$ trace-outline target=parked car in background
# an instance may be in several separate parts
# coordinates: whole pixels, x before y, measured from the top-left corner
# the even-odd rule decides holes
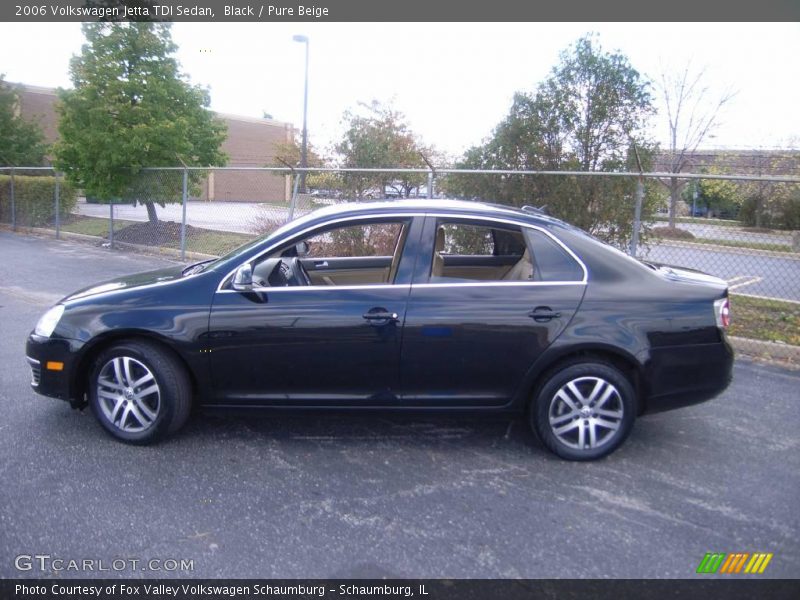
[[[733,356],[724,332],[730,318],[726,282],[697,272],[639,262],[567,224],[538,212],[479,203],[440,200],[339,204],[311,213],[217,260],[114,279],[68,296],[44,314],[26,344],[36,392],[69,401],[75,408],[89,405],[104,428],[119,440],[139,444],[153,442],[181,428],[193,407],[228,408],[378,409],[523,413],[545,446],[564,459],[593,460],[612,452],[627,438],[638,416],[708,400],[723,391],[730,382]]]

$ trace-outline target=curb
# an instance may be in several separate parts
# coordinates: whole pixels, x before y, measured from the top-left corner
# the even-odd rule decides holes
[[[728,336],[728,340],[736,351],[746,355],[774,359],[786,360],[792,362],[800,363],[800,346],[796,346],[787,344],[757,340],[732,336]]]
[[[0,224],[0,229],[14,233],[18,233],[48,237],[58,240],[72,240],[84,243],[100,244],[104,245],[109,243],[107,238],[63,231],[59,232],[59,238],[55,238],[55,229],[18,227],[15,232],[9,224]],[[117,248],[130,250],[140,254],[170,258],[181,262],[180,249],[147,246],[125,242],[115,241],[114,248],[106,247],[112,250]],[[185,251],[185,259],[196,261],[219,258],[219,256],[190,251]]]
[[[768,250],[751,248],[700,243],[676,240],[664,240],[654,244],[652,239],[648,241],[649,247],[667,246],[687,248],[702,250],[711,250],[721,252],[727,252],[752,256],[761,256],[791,260],[800,261],[800,256],[795,252],[783,252]]]

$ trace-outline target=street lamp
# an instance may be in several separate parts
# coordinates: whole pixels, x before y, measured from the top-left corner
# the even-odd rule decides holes
[[[302,145],[301,152],[301,166],[303,169],[307,168],[307,115],[308,93],[308,75],[309,53],[309,39],[306,35],[293,35],[293,41],[305,44],[305,79],[304,92],[303,115]],[[300,176],[300,193],[306,193],[306,171],[301,171]]]

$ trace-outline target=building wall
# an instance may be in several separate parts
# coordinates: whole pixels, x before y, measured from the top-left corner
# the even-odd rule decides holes
[[[257,167],[274,166],[275,153],[277,145],[292,139],[293,129],[290,124],[264,119],[259,119],[219,114],[228,127],[228,136],[221,149],[229,156],[228,167]],[[210,199],[224,201],[273,202],[287,202],[288,177],[265,172],[241,171],[215,171],[206,183],[202,199]]]
[[[227,167],[263,167],[273,166],[277,144],[293,140],[293,128],[291,124],[277,121],[224,114],[217,114],[227,124],[228,134],[221,148],[228,157]],[[207,200],[253,202],[288,203],[291,193],[288,176],[242,170],[238,171],[216,171],[205,180],[199,200]],[[48,143],[54,143],[58,138],[56,105],[57,97],[55,89],[20,84],[18,114],[25,119],[39,124]]]
[[[682,172],[689,173],[696,173],[713,172],[722,174],[767,175],[795,175],[800,172],[800,154],[797,150],[765,149],[745,149],[713,150],[699,149],[686,155],[687,164]],[[671,156],[668,151],[663,151],[655,156],[654,163],[654,170],[658,172],[670,172]]]
[[[18,96],[19,101],[17,107],[18,115],[27,120],[37,123],[42,129],[46,142],[50,145],[58,139],[57,123],[57,115],[55,109],[55,105],[57,98],[55,90],[51,88],[45,88],[33,86],[24,86]]]

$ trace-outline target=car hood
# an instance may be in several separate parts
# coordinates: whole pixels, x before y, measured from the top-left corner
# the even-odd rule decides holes
[[[181,279],[185,264],[171,267],[128,275],[95,284],[72,293],[61,300],[62,303],[78,300],[101,294],[133,289],[145,286],[162,284]]]
[[[727,290],[728,285],[726,281],[722,279],[691,268],[675,266],[666,264],[646,261],[641,261],[645,264],[667,279],[684,283],[695,284],[703,284],[712,287],[717,288],[721,291]]]

